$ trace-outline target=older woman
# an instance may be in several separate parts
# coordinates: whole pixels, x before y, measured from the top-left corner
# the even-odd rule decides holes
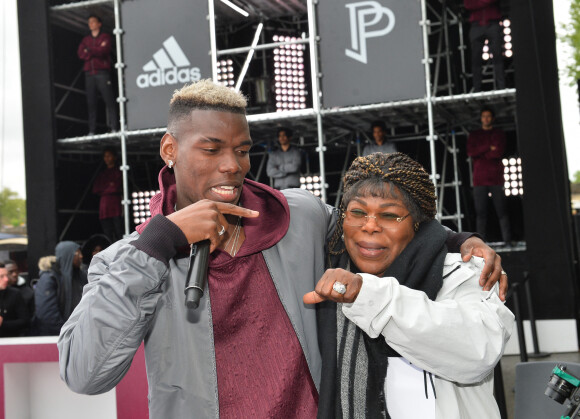
[[[340,220],[330,246],[333,269],[328,269],[313,291],[303,298],[306,303],[325,302],[318,305],[323,359],[323,377],[320,392],[319,417],[362,418],[499,418],[499,411],[493,396],[493,369],[502,355],[513,326],[514,317],[497,296],[497,285],[490,291],[482,291],[479,281],[483,260],[475,257],[464,263],[460,255],[446,252],[446,231],[434,218],[436,212],[434,187],[424,169],[416,162],[402,153],[385,154],[376,153],[355,159],[345,178]]]

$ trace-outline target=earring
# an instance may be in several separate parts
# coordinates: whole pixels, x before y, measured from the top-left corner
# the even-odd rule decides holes
[[[168,160],[167,166],[171,169],[174,165],[174,162],[172,160]]]
[[[416,222],[414,225],[414,230],[416,233],[419,229],[419,222]]]
[[[344,241],[344,234],[342,234],[341,237],[342,241]]]

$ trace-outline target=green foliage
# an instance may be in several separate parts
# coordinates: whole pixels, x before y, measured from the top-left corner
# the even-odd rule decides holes
[[[19,227],[26,224],[26,200],[19,198],[17,193],[7,188],[5,188],[0,191],[0,230],[5,226]]]
[[[572,183],[576,184],[580,184],[580,171],[576,171],[573,176],[574,179]]]
[[[565,26],[564,29],[566,33],[562,38],[564,42],[568,43],[572,48],[572,62],[566,66],[566,73],[571,79],[571,85],[576,85],[577,81],[580,80],[580,0],[572,0],[570,8],[570,24]]]

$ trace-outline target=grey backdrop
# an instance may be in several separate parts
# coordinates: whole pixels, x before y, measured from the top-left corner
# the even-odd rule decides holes
[[[423,55],[422,32],[419,24],[421,17],[419,0],[363,0],[359,1],[331,0],[319,0],[318,11],[322,81],[322,99],[324,107],[336,107],[421,98],[425,97],[425,74],[422,62]]]
[[[165,2],[157,0],[136,0],[122,2],[123,28],[126,32],[123,36],[123,52],[126,65],[125,74],[127,122],[128,129],[142,129],[166,126],[168,103],[175,89],[182,87],[185,83],[211,77],[211,64],[208,13],[208,1],[172,0],[170,8]]]

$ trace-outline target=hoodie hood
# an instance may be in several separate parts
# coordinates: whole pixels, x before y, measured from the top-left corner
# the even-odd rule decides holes
[[[242,218],[246,239],[236,256],[244,256],[264,250],[276,244],[287,232],[290,220],[290,213],[288,204],[285,197],[281,192],[262,184],[245,178],[240,201],[240,206],[260,212],[260,216],[256,218]],[[160,192],[152,197],[149,204],[151,215],[146,221],[135,228],[140,234],[153,216],[160,214],[166,216],[174,212],[177,198],[175,175],[172,170],[165,166],[161,170],[158,177]]]
[[[153,217],[159,214],[166,216],[169,215],[175,211],[176,197],[177,197],[175,177],[173,171],[166,166],[164,166],[161,170],[158,177],[160,192],[152,197],[150,200],[149,205],[151,216],[143,223],[136,227],[136,231],[141,234],[143,230],[148,224]]]
[[[57,268],[58,270],[58,278],[62,287],[63,287],[64,295],[69,295],[71,291],[74,272],[73,261],[75,253],[81,247],[77,243],[70,241],[64,241],[57,244],[55,251]],[[70,314],[72,310],[70,299],[66,298],[65,301],[64,313]]]

